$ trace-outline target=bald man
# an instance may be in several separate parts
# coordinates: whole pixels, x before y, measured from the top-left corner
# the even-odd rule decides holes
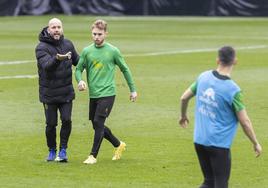
[[[47,144],[49,151],[49,153],[46,160],[49,162],[52,161],[67,162],[67,153],[66,151],[72,126],[71,116],[72,110],[72,102],[75,97],[75,95],[72,83],[72,65],[76,66],[79,60],[79,56],[76,51],[72,42],[64,37],[62,22],[57,18],[53,18],[48,22],[48,26],[42,29],[39,35],[39,41],[40,41],[35,50],[39,77],[39,100],[43,104],[46,121],[46,127],[45,131]],[[57,157],[56,130],[58,115],[58,110],[60,114],[61,123],[59,152]]]

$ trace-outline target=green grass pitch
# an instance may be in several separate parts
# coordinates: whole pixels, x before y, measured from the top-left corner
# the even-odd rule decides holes
[[[103,142],[96,165],[89,166],[82,163],[88,155],[92,144],[93,130],[88,118],[88,92],[78,93],[75,81],[76,97],[73,110],[73,127],[68,150],[69,164],[49,163],[45,162],[47,151],[44,132],[45,124],[43,109],[38,97],[38,78],[13,78],[19,75],[36,75],[37,71],[34,50],[38,41],[37,37],[41,29],[52,16],[26,17],[0,17],[0,160],[0,187],[109,187],[130,187],[189,188],[198,187],[202,180],[202,176],[192,142],[193,126],[193,111],[194,101],[191,102],[189,108],[190,126],[185,131],[178,126],[179,98],[182,93],[196,78],[201,71],[216,68],[216,49],[226,44],[231,45],[238,49],[237,53],[239,64],[235,67],[232,77],[241,87],[244,93],[244,100],[259,140],[263,147],[264,151],[262,156],[256,160],[250,143],[239,127],[232,149],[232,168],[230,182],[230,188],[263,188],[268,187],[268,156],[266,150],[268,146],[268,115],[268,88],[268,19],[260,18],[207,18],[185,17],[103,17],[108,21],[109,33],[108,41],[120,48],[128,64],[132,71],[139,95],[138,101],[134,103],[129,102],[129,90],[121,73],[117,69],[117,95],[115,105],[107,124],[118,137],[127,143],[127,149],[120,161],[112,161],[113,148],[107,141]],[[65,37],[73,41],[79,54],[91,41],[90,24],[97,18],[87,16],[57,16],[63,21]],[[27,63],[15,64],[6,64],[13,61],[31,61]]]

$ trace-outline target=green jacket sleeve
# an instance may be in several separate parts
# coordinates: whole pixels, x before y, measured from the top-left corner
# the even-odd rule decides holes
[[[81,55],[78,63],[75,70],[75,78],[78,84],[82,79],[82,73],[85,68],[85,54],[84,50],[85,51],[84,49],[82,53]]]
[[[125,79],[126,80],[130,90],[132,92],[136,91],[135,85],[133,80],[131,72],[120,52],[117,48],[115,51],[115,60],[116,66],[117,64],[123,74]]]
[[[245,106],[243,102],[243,96],[241,91],[239,91],[239,92],[235,94],[233,101],[233,107],[236,113],[237,112],[238,112],[246,108],[245,107]]]
[[[197,87],[197,81],[195,81],[195,82],[191,84],[190,88],[191,90],[194,94],[195,95],[196,95]]]

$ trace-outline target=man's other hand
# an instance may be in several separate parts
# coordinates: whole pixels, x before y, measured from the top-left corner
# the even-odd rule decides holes
[[[78,85],[78,89],[79,91],[83,91],[86,90],[87,87],[86,84],[82,79],[81,81],[79,81]]]
[[[137,92],[131,92],[130,96],[130,100],[133,102],[135,102],[137,98]]]

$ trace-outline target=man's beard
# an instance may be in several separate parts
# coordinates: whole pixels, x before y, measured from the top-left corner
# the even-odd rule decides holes
[[[55,40],[60,40],[60,39],[62,35],[61,33],[56,33],[54,34],[50,33],[50,36]]]
[[[55,40],[59,40],[61,36],[60,34],[55,34],[57,35],[53,35],[53,37]]]
[[[103,44],[104,40],[99,40],[97,41],[96,39],[95,43],[97,46],[98,44],[98,46]]]

